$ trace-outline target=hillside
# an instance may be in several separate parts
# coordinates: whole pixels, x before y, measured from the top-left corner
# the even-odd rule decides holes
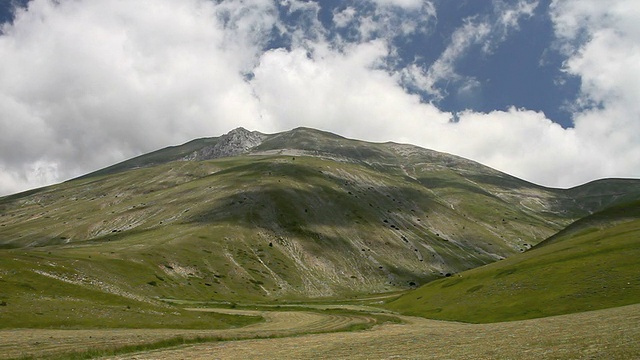
[[[640,303],[640,279],[638,275],[638,259],[640,255],[640,202],[636,201],[608,209],[578,221],[556,235],[523,254],[519,254],[508,259],[459,274],[454,277],[430,283],[390,303],[388,307],[404,313],[432,318],[470,322],[493,322],[543,317]]]
[[[404,144],[362,142],[311,129],[302,128],[270,135],[238,129],[218,138],[202,139],[150,153],[62,184],[0,198],[0,281],[7,285],[0,288],[0,300],[12,304],[30,304],[24,308],[67,307],[70,301],[89,302],[101,293],[121,299],[162,307],[161,299],[184,299],[218,301],[275,301],[317,298],[342,298],[408,289],[518,254],[548,238],[576,219],[628,199],[640,198],[640,180],[604,180],[569,190],[550,189],[531,184],[466,159]]]

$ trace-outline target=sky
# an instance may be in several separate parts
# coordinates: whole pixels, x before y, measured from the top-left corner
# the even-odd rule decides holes
[[[219,136],[239,126],[269,134],[302,126],[311,127],[362,140],[403,142],[462,156],[540,185],[566,188],[604,177],[640,177],[640,1],[634,0],[329,0],[0,0],[0,196],[70,179],[144,153],[197,138]]]

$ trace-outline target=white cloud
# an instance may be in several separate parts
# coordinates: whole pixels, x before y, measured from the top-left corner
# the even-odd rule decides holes
[[[584,40],[588,39],[588,35],[604,29],[614,29],[621,35],[627,38],[640,38],[640,27],[637,21],[640,3],[632,0],[611,0],[606,2],[595,0],[589,0],[579,1],[573,0],[563,1],[553,0],[551,6],[551,14],[553,18],[556,33],[558,37],[564,40]]]
[[[459,114],[459,121],[451,126],[448,132],[455,131],[457,145],[447,147],[448,151],[488,164],[495,168],[526,179],[535,179],[539,184],[559,186],[579,183],[584,181],[597,170],[597,160],[586,156],[591,150],[580,141],[573,129],[566,129],[546,118],[543,113],[521,109],[510,108],[506,111],[493,111],[489,113],[479,113],[468,111]],[[446,137],[443,141],[452,140]]]
[[[577,105],[578,109],[574,116],[575,130],[581,141],[597,149],[597,154],[601,159],[597,173],[600,176],[640,176],[640,21],[640,3],[633,1],[621,1],[573,0],[571,1],[554,1],[551,6],[556,33],[568,58],[565,64],[565,72],[581,77],[581,95]]]
[[[350,46],[342,52],[333,51],[327,44],[318,46],[313,58],[302,50],[285,51],[281,49],[266,52],[256,70],[252,84],[265,112],[264,117],[278,124],[280,130],[300,126],[310,126],[338,132],[343,135],[379,141],[402,138],[408,140],[407,133],[420,130],[428,121],[446,123],[450,117],[430,105],[422,104],[417,96],[408,94],[399,86],[397,78],[378,68],[377,63],[387,56],[389,49],[384,41],[379,40]],[[396,125],[390,126],[390,121]]]

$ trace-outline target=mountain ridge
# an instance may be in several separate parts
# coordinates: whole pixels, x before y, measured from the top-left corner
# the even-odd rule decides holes
[[[195,139],[179,145],[162,148],[78,177],[83,178],[101,175],[181,160],[187,161],[213,159],[227,156],[248,155],[253,154],[264,155],[279,153],[285,155],[300,155],[319,156],[324,155],[322,151],[312,146],[310,141],[295,141],[292,149],[286,149],[278,146],[284,137],[294,138],[301,134],[317,138],[320,135],[338,141],[344,141],[375,145],[387,145],[402,148],[419,149],[433,158],[446,157],[464,162],[466,166],[481,166],[492,170],[496,173],[507,175],[515,184],[524,182],[532,186],[546,189],[578,193],[595,193],[594,196],[602,195],[602,188],[606,189],[613,182],[623,182],[634,185],[638,179],[626,178],[607,178],[594,180],[569,188],[555,188],[532,183],[487,167],[477,162],[454,155],[423,148],[415,145],[391,142],[370,142],[350,139],[333,133],[306,127],[298,127],[291,130],[272,134],[267,134],[256,131],[249,131],[242,127],[238,127],[218,137],[207,137]],[[220,154],[207,156],[203,155],[203,151],[210,151],[217,146],[219,141],[233,137],[240,133],[245,134],[253,134],[261,139],[261,141],[248,144],[239,143],[236,147],[229,150],[233,155]],[[342,159],[350,159],[345,154],[354,155],[346,150],[342,150],[337,154],[332,151],[324,152],[327,157],[337,159],[336,155],[343,155]],[[293,152],[294,149],[303,152]],[[292,150],[288,154],[287,150]]]

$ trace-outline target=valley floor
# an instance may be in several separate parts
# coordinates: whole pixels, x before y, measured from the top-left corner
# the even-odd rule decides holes
[[[248,339],[244,340],[211,342],[160,349],[108,358],[113,359],[331,359],[588,359],[623,359],[640,358],[640,304],[624,307],[531,320],[489,324],[466,324],[431,320],[413,317],[402,317],[404,324],[384,324],[362,331],[308,334],[312,332],[334,331],[356,324],[370,323],[375,319],[366,315],[337,315],[298,311],[260,311],[267,321],[240,329],[217,331],[141,330],[0,330],[0,356],[11,358],[30,354],[37,357],[62,351],[78,350],[82,347],[94,347],[150,341],[173,336],[219,336],[225,339]],[[255,339],[266,336],[285,336],[280,338]],[[251,315],[257,312],[244,312]]]

